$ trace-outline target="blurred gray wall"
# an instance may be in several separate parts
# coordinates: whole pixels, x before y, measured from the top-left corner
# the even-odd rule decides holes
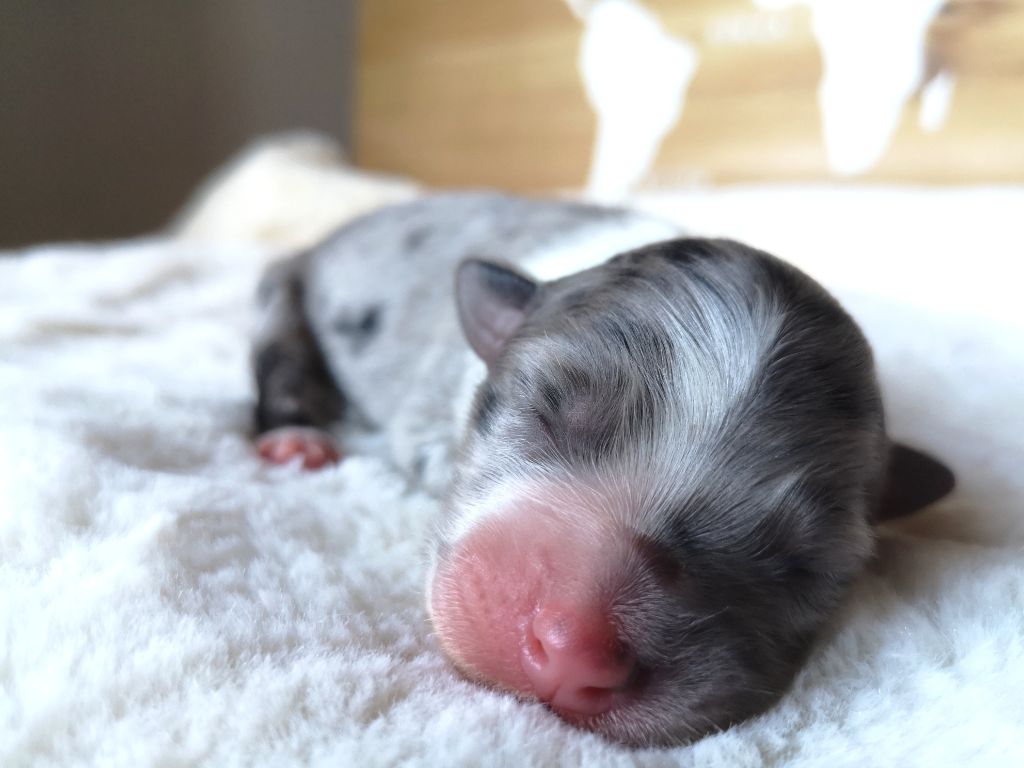
[[[124,237],[150,231],[165,224],[204,176],[255,136],[274,131],[311,127],[347,141],[353,63],[355,0],[0,0],[0,248],[50,240]]]

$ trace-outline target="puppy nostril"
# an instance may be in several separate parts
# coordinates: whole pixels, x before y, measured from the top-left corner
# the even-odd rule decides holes
[[[589,611],[576,612],[554,607],[544,607],[527,626],[521,649],[521,664],[535,694],[555,708],[568,714],[585,716],[599,714],[611,708],[614,693],[628,683],[634,666],[631,657],[623,649],[614,627],[602,613]]]
[[[534,633],[531,625],[527,630],[527,645],[526,649],[532,658],[533,663],[539,666],[548,664],[548,656],[544,646]]]

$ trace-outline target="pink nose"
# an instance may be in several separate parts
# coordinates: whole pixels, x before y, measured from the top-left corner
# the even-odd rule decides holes
[[[614,628],[605,617],[551,607],[546,607],[537,613],[526,629],[521,652],[522,667],[537,696],[556,709],[572,715],[589,716],[600,714],[611,708],[615,691],[624,687],[631,676],[634,662],[619,641]]]

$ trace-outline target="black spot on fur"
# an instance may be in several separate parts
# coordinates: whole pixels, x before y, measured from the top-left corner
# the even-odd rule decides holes
[[[557,414],[561,406],[563,400],[566,394],[563,388],[550,381],[545,381],[538,387],[538,409],[547,415],[552,415]]]
[[[499,405],[499,399],[497,394],[493,387],[489,384],[485,382],[477,398],[473,421],[476,429],[480,432],[485,433],[489,430],[493,417],[497,410]]]
[[[630,282],[642,279],[646,276],[645,272],[640,266],[623,266],[618,269],[614,275],[615,282],[620,283]]]
[[[580,289],[569,292],[562,298],[562,307],[564,311],[569,312],[577,311],[585,308],[589,305],[590,291],[586,289]]]
[[[333,329],[338,333],[348,338],[351,346],[351,350],[355,353],[360,352],[364,349],[379,331],[381,322],[382,308],[378,306],[373,306],[358,314],[352,315],[346,314],[336,319],[333,324]]]
[[[430,234],[429,228],[424,226],[411,228],[405,235],[403,241],[403,249],[408,253],[419,249]]]
[[[700,260],[715,258],[722,258],[724,252],[722,245],[727,241],[719,241],[702,238],[680,238],[651,249],[650,253],[659,256],[675,266],[689,266]]]
[[[633,363],[643,367],[661,369],[669,364],[669,347],[671,342],[664,331],[649,323],[624,314],[609,314],[596,317],[594,323],[600,330],[602,336],[612,341],[623,350]]]

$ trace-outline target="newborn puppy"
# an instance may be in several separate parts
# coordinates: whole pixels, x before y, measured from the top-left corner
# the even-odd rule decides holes
[[[272,461],[302,460],[309,468],[339,459],[326,427],[350,417],[386,431],[396,462],[444,498],[429,568],[426,599],[441,647],[463,674],[488,685],[543,700],[564,719],[633,746],[685,742],[758,713],[778,699],[806,657],[813,640],[871,554],[874,521],[915,510],[950,491],[949,471],[920,453],[889,442],[869,347],[855,323],[820,286],[791,266],[737,242],[684,237],[665,223],[620,210],[479,194],[427,198],[354,221],[321,246],[273,269],[260,290],[265,319],[255,352],[261,454]]]

